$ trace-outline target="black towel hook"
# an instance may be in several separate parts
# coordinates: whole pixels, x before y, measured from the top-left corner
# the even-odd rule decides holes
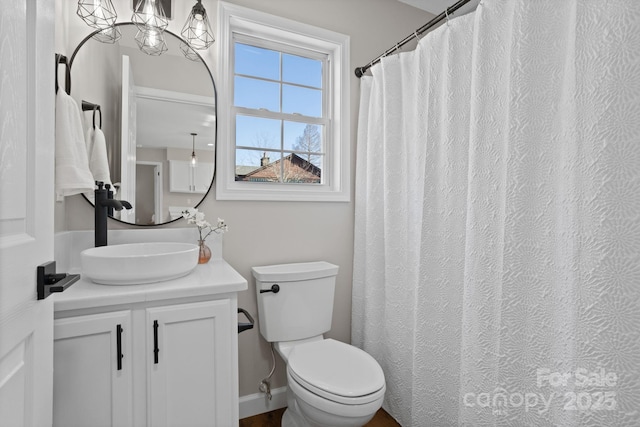
[[[93,128],[96,129],[95,118],[96,120],[96,111],[99,112],[100,122],[99,128],[101,129],[102,125],[102,116],[100,107],[98,105],[94,105],[93,112],[93,119],[92,117],[93,123]]]
[[[95,104],[84,100],[82,100],[82,111],[87,111],[92,110],[93,112],[92,123],[93,121],[93,129],[96,129],[96,110],[99,114],[99,127],[101,130],[102,124],[102,117],[101,108],[99,104]]]
[[[71,84],[70,65],[66,56],[61,54],[55,53],[55,92],[57,93],[59,89],[58,76],[58,70],[59,64],[64,64],[65,68],[65,92],[70,95],[71,88]]]

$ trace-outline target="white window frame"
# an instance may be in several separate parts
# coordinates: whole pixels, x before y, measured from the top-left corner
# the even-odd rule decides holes
[[[350,202],[350,103],[349,36],[221,1],[218,7],[218,74],[219,78],[217,115],[218,123],[218,162],[216,174],[216,199],[221,200],[315,201]],[[232,91],[234,76],[233,46],[236,34],[240,38],[247,37],[316,51],[328,55],[328,67],[323,72],[323,82],[328,82],[326,111],[329,122],[325,129],[325,145],[322,184],[286,183],[266,183],[242,181],[235,181],[235,118],[232,112],[234,99]]]

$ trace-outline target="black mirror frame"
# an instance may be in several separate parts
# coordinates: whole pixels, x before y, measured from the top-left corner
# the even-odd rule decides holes
[[[197,208],[202,204],[212,190],[215,181],[217,170],[217,162],[218,140],[217,130],[218,125],[217,114],[218,107],[217,96],[217,90],[214,78],[209,67],[200,54],[195,50],[191,48],[200,60],[206,69],[211,81],[213,87],[216,119],[214,132],[215,136],[214,145],[214,170],[210,185],[206,192],[194,207]],[[78,52],[83,45],[101,30],[96,30],[87,35],[76,47],[68,62],[68,73],[71,74],[72,66],[75,58]],[[125,224],[141,227],[151,227],[162,226],[179,221],[182,218],[178,218],[164,222],[155,224],[137,224],[125,221],[109,216],[110,219]],[[186,44],[187,42],[180,36],[170,31],[165,29],[164,33],[170,34]],[[129,25],[136,25],[131,22],[121,22],[114,24],[114,27]],[[83,194],[84,199],[94,208],[96,206]]]

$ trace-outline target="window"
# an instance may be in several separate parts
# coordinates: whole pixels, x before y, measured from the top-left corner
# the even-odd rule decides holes
[[[349,201],[349,110],[348,37],[343,35],[226,3],[220,2],[218,43],[222,60],[220,66],[220,101],[218,110],[220,163],[218,167],[217,198],[225,200],[274,200]]]
[[[234,96],[232,115],[235,119],[235,181],[323,184],[323,174],[325,130],[330,124],[324,103],[327,97],[323,70],[327,68],[327,56],[310,51],[298,51],[294,55],[288,47],[237,36],[233,46],[234,56]]]

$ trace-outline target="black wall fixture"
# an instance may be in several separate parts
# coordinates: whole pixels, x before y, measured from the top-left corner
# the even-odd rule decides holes
[[[80,274],[56,273],[56,261],[50,261],[50,262],[37,266],[37,299],[40,300],[44,299],[52,293],[62,292],[81,278]]]
[[[173,1],[171,0],[155,0],[160,3],[164,11],[166,18],[171,19],[173,19],[173,15],[172,10]],[[140,7],[142,3],[142,0],[132,0],[132,6],[134,11],[138,12],[140,11]]]

